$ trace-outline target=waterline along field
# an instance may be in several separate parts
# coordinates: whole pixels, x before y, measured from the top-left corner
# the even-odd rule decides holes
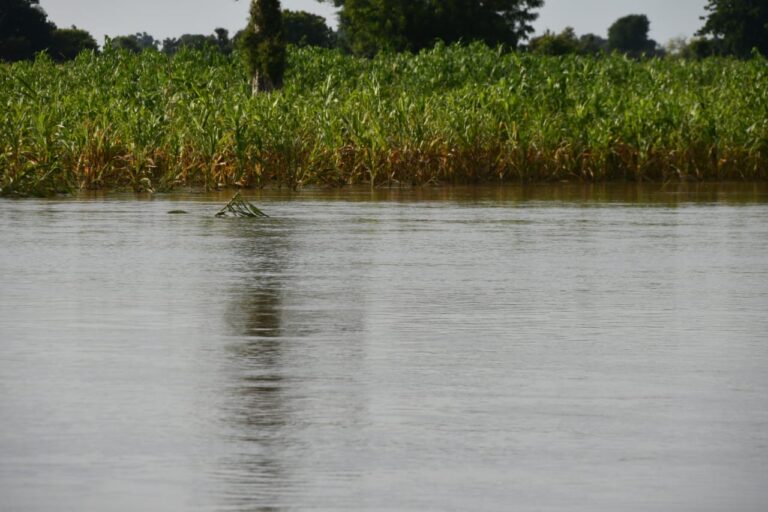
[[[768,178],[768,60],[758,57],[748,61],[715,58],[697,62],[667,59],[635,61],[622,57],[545,57],[500,51],[476,45],[435,48],[416,55],[383,55],[369,61],[322,49],[290,49],[285,90],[253,97],[241,57],[185,50],[171,58],[154,51],[136,55],[109,50],[99,55],[84,53],[71,63],[57,64],[42,56],[34,62],[0,65],[0,194],[5,195],[43,195],[87,189],[131,189],[139,191],[164,191],[179,187],[339,186],[362,183],[389,186],[443,183],[630,180],[635,181],[726,180],[762,180]]]

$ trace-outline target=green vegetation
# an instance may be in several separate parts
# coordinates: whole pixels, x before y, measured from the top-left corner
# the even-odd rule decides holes
[[[660,59],[637,61],[621,57],[553,57],[503,52],[478,44],[467,47],[441,45],[418,54],[380,55],[371,61],[317,48],[290,49],[284,90],[252,96],[241,55],[182,50],[172,58],[159,52],[132,53],[107,49],[101,56],[86,52],[70,63],[56,64],[44,55],[34,61],[0,65],[0,187],[4,195],[46,194],[81,189],[118,188],[163,191],[178,187],[339,186],[356,183],[379,185],[565,180],[735,180],[768,178],[768,62],[761,57],[746,61],[717,58],[695,61]]]

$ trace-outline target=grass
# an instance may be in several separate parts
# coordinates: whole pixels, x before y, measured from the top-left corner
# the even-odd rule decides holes
[[[610,181],[765,180],[768,176],[768,61],[758,58],[748,61],[713,59],[697,62],[674,60],[633,61],[623,58],[547,57],[501,52],[478,45],[467,47],[438,47],[418,55],[398,54],[364,60],[321,49],[292,49],[289,53],[289,68],[284,91],[253,97],[241,58],[184,51],[172,58],[152,51],[137,55],[111,51],[101,55],[85,54],[62,66],[40,56],[34,63],[0,64],[0,191],[4,195],[42,195],[86,189],[133,189],[139,191],[164,191],[183,186],[207,188],[322,185],[334,187],[362,183],[393,186],[444,183],[570,181]]]

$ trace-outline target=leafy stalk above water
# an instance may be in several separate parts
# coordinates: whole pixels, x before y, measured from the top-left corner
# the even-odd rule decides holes
[[[216,215],[216,217],[225,217],[230,216],[234,217],[255,218],[265,218],[270,217],[248,201],[244,200],[238,191],[233,197]]]

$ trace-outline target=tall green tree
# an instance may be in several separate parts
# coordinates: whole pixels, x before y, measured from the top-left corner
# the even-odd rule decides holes
[[[283,35],[282,12],[279,0],[252,0],[250,10],[250,19],[241,39],[252,78],[252,93],[267,92],[281,88],[286,65],[286,49]]]
[[[339,7],[340,31],[352,51],[357,54],[370,55],[383,50],[400,51],[407,50],[416,51],[434,45],[438,40],[446,43],[480,41],[492,45],[504,45],[513,49],[534,30],[530,24],[539,16],[533,11],[543,5],[544,0],[332,0]]]
[[[648,37],[650,26],[650,22],[646,15],[629,15],[619,19],[609,28],[608,35],[608,49],[611,51],[617,51],[635,57],[647,56],[655,54],[656,42]]]
[[[768,0],[709,0],[706,9],[709,13],[705,18],[705,24],[697,35],[710,35],[721,40],[727,52],[742,58],[747,57],[751,54],[753,48],[757,49],[762,55],[768,56]]]
[[[56,28],[54,24],[48,21],[46,14],[39,5],[39,0],[0,0],[0,60],[15,61],[33,58],[36,53],[46,50],[51,44],[53,32]]]

